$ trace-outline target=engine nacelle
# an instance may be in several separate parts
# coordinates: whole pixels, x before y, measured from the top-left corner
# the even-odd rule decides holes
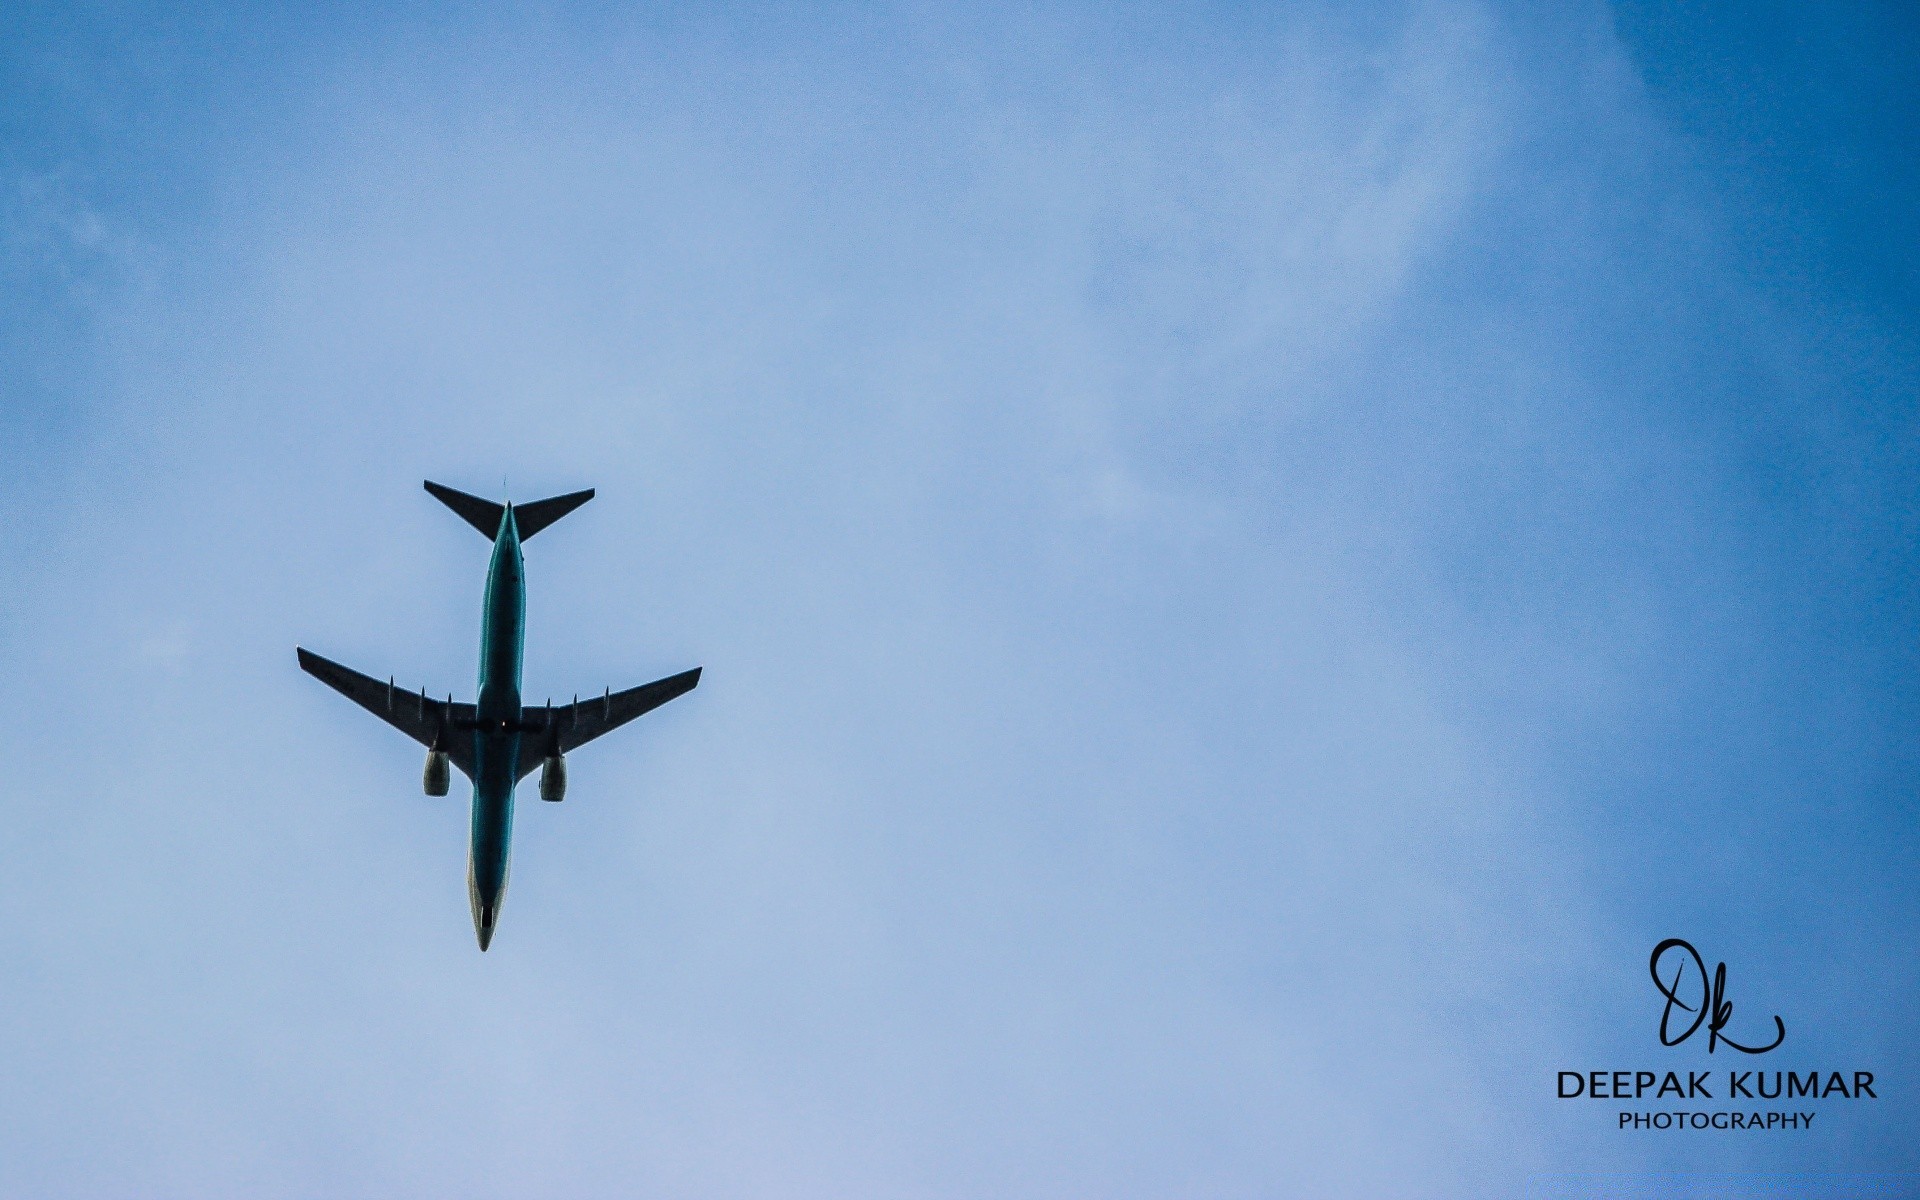
[[[565,761],[563,756],[556,755],[544,758],[539,785],[539,795],[543,801],[560,803],[564,798],[567,781]]]
[[[450,787],[450,759],[446,751],[430,750],[426,760],[423,776],[423,790],[427,796],[442,797],[448,795]]]

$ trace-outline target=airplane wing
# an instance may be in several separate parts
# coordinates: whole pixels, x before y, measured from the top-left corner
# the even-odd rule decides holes
[[[472,728],[476,711],[472,704],[455,704],[394,687],[391,681],[381,682],[299,647],[297,651],[301,668],[422,745],[432,749],[438,739],[455,767],[471,779],[475,775],[474,740],[471,736],[456,736],[457,731]]]
[[[567,753],[695,688],[699,680],[702,668],[694,669],[638,687],[564,705],[523,707],[521,727],[528,734],[518,767],[521,779],[538,768],[547,749],[556,740],[561,753]]]

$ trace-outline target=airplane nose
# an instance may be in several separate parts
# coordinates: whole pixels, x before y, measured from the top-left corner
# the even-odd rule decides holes
[[[482,896],[480,889],[470,880],[469,894],[475,930],[480,949],[484,952],[488,949],[494,933],[502,897],[497,893],[489,899]]]

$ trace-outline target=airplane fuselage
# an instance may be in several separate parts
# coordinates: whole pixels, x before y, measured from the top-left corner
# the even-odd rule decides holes
[[[540,797],[556,804],[565,797],[567,754],[698,686],[700,667],[617,692],[605,688],[597,700],[525,707],[520,700],[526,612],[522,543],[594,497],[592,488],[519,505],[499,504],[428,481],[425,489],[493,543],[483,606],[478,698],[472,705],[430,697],[423,686],[416,694],[397,688],[391,675],[383,681],[296,646],[300,668],[428,750],[421,786],[428,796],[448,796],[453,768],[473,782],[470,830],[469,895],[476,936],[483,952],[492,940],[508,881],[516,783],[536,768],[541,770]]]
[[[520,684],[524,648],[525,608],[524,563],[513,508],[508,504],[497,532],[485,590],[474,752],[475,771],[470,836],[469,889],[476,929],[483,950],[490,940],[508,880],[514,800],[522,738]]]

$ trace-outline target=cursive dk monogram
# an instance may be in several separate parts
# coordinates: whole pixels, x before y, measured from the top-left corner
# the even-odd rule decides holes
[[[1709,1054],[1722,1042],[1746,1054],[1761,1054],[1778,1047],[1785,1038],[1784,1022],[1775,1015],[1776,1037],[1769,1045],[1755,1047],[1742,1045],[1721,1032],[1730,1018],[1733,1005],[1724,999],[1726,964],[1722,962],[1717,965],[1709,983],[1703,960],[1694,947],[1683,939],[1671,938],[1660,943],[1652,953],[1648,967],[1656,986],[1666,1000],[1660,1026],[1660,1038],[1663,1045],[1674,1046],[1686,1040],[1706,1021],[1709,1033]],[[1692,962],[1700,981],[1697,1007],[1680,998],[1688,960]],[[1694,1014],[1692,1021],[1677,1036],[1671,1033],[1675,1007]],[[1683,952],[1669,984],[1662,976],[1662,960],[1674,951]]]

